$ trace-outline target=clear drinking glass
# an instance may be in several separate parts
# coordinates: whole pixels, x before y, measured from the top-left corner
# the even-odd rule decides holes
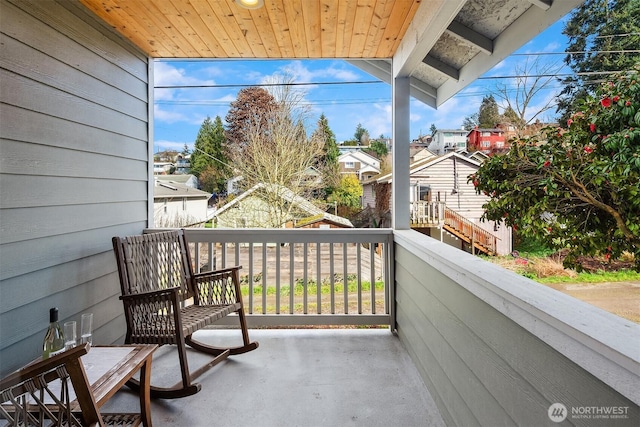
[[[93,313],[84,313],[81,317],[81,336],[80,334],[81,343],[84,344],[88,343],[91,344],[92,342],[92,329]]]
[[[76,321],[69,321],[64,323],[63,328],[63,333],[65,346],[65,350],[68,350],[76,346],[77,342],[76,325]]]

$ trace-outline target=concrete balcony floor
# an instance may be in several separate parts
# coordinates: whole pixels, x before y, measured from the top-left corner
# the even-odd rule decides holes
[[[171,426],[359,426],[441,426],[445,425],[415,366],[397,337],[387,329],[271,329],[267,330],[250,330],[250,339],[259,341],[259,348],[249,353],[232,357],[213,368],[198,378],[203,390],[195,395],[175,400],[152,400],[152,419],[154,427]],[[154,357],[151,383],[167,386],[179,380],[177,354],[171,346],[159,348]],[[136,394],[124,389],[103,407],[103,411],[136,412],[139,407]],[[219,343],[219,339],[238,338],[241,332],[234,330],[208,330],[198,332],[198,338],[206,342]],[[189,360],[191,369],[198,367],[202,356],[191,352]]]

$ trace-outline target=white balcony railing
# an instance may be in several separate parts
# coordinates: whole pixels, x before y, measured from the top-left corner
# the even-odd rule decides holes
[[[203,271],[237,265],[242,265],[241,276],[245,308],[251,326],[330,325],[390,325],[393,296],[391,283],[392,231],[388,229],[187,229],[186,233],[197,269]]]

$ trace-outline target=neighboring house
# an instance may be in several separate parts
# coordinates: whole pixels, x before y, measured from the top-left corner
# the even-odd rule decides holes
[[[228,180],[226,184],[227,192],[228,195],[232,195],[237,194],[241,192],[240,186],[240,182],[244,179],[243,176],[237,176]]]
[[[338,157],[339,169],[341,174],[355,174],[360,181],[364,181],[380,173],[380,160],[375,157],[360,150],[354,150],[342,154]]]
[[[154,160],[154,174],[157,175],[163,175],[169,173],[169,172],[173,166],[173,163],[169,162],[155,162]]]
[[[443,156],[432,157],[413,163],[410,167],[410,200],[413,215],[420,205],[436,207],[437,202],[441,202],[449,209],[483,230],[490,233],[498,238],[497,254],[504,255],[511,253],[512,249],[512,242],[511,229],[503,225],[498,227],[494,222],[481,222],[480,218],[484,212],[483,205],[490,199],[486,196],[477,193],[472,183],[468,182],[468,176],[476,172],[480,166],[480,162],[456,152],[452,152]],[[427,223],[412,215],[412,228],[452,245],[466,250],[470,249],[467,242],[452,232],[447,231],[441,224]],[[363,199],[367,199],[370,207],[375,206],[374,182],[378,185],[391,185],[392,179],[391,173],[369,181],[363,184]]]
[[[191,174],[185,175],[161,175],[154,177],[156,181],[171,184],[175,183],[185,185],[185,186],[197,189],[198,187],[198,180],[195,176]]]
[[[208,219],[207,214],[208,201],[212,194],[175,182],[170,183],[156,180],[154,188],[154,227],[180,227],[189,226],[204,222]]]
[[[431,143],[429,144],[428,149],[436,155],[443,155],[453,151],[462,151],[467,149],[467,136],[468,132],[464,129],[445,129],[441,130],[439,129],[432,137]]]
[[[480,151],[474,151],[476,152],[466,153],[465,152],[465,156],[476,161],[480,163],[482,163],[490,157],[488,155]]]
[[[263,228],[272,221],[270,213],[274,207],[267,200],[275,195],[284,199],[286,207],[291,208],[289,217],[285,218],[283,226],[287,228],[353,228],[352,224],[348,219],[327,213],[302,197],[298,196],[290,190],[282,186],[268,185],[260,183],[254,186],[217,210],[214,215],[214,222],[217,228]]]
[[[419,150],[415,151],[413,151],[410,159],[411,163],[412,163],[429,158],[435,157],[436,155],[432,152],[426,148],[420,148]]]
[[[508,151],[509,145],[506,140],[505,131],[500,128],[495,128],[491,129],[485,128],[474,128],[467,135],[469,151],[479,151],[490,156]]]
[[[190,155],[183,155],[181,154],[177,156],[177,158],[175,164],[176,169],[175,173],[178,174],[189,174],[190,172]]]

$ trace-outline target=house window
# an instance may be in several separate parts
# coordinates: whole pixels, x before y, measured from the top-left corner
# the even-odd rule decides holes
[[[490,141],[482,141],[481,144],[481,146],[486,148],[490,147],[491,144]]]
[[[345,168],[348,169],[354,169],[355,167],[355,162],[351,161],[347,161],[346,163],[345,161]]]
[[[504,141],[496,141],[496,147],[499,148],[503,148],[504,146]]]
[[[488,137],[491,136],[491,132],[482,132],[482,136],[484,137]]]

